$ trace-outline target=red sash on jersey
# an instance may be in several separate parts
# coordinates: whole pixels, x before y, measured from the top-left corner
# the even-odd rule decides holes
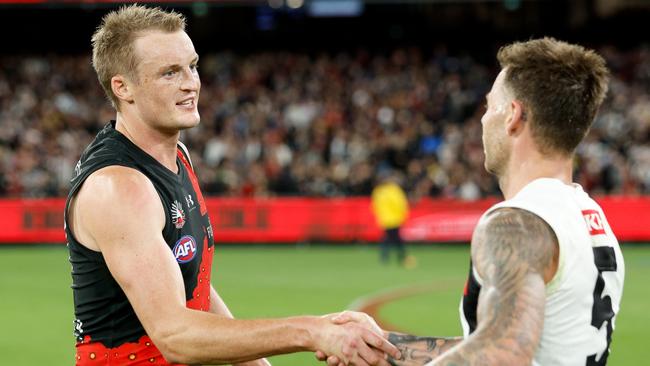
[[[99,342],[90,342],[90,337],[86,336],[83,342],[77,343],[76,347],[75,366],[107,366],[111,365],[120,366],[134,366],[149,365],[172,366],[185,366],[180,364],[171,364],[167,362],[148,336],[144,336],[139,339],[137,343],[126,343],[114,348],[107,348]]]

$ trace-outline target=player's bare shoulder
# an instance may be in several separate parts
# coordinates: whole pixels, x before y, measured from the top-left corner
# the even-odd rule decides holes
[[[71,229],[78,240],[90,249],[99,250],[97,243],[97,236],[107,237],[104,228],[115,227],[124,227],[138,221],[142,222],[144,218],[150,219],[162,227],[165,221],[163,208],[157,193],[151,181],[142,173],[132,168],[114,165],[100,169],[90,175],[83,184],[71,202],[68,211]]]
[[[515,208],[501,208],[491,212],[482,219],[476,227],[472,240],[472,258],[480,275],[486,279],[500,274],[509,269],[518,268],[522,274],[531,272],[543,274],[545,283],[549,282],[555,273],[559,257],[559,248],[556,235],[550,226],[538,216],[526,210]]]

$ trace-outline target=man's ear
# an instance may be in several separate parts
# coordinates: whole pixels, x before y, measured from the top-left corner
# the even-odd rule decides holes
[[[111,78],[111,88],[113,92],[117,99],[128,104],[133,103],[132,86],[132,82],[127,78],[121,74],[117,74]]]
[[[508,135],[516,135],[523,131],[525,121],[527,117],[526,112],[523,105],[520,101],[513,99],[510,104],[509,109],[509,115],[506,121],[506,131]]]

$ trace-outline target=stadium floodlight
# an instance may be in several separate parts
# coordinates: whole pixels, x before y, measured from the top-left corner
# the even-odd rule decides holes
[[[362,14],[364,7],[363,1],[359,0],[311,0],[307,5],[307,11],[310,16],[317,17],[352,17],[359,16]]]
[[[278,9],[282,7],[284,2],[283,0],[268,0],[268,4],[271,8],[276,9]]]
[[[297,9],[301,8],[304,4],[304,0],[287,0],[287,6],[292,9]]]

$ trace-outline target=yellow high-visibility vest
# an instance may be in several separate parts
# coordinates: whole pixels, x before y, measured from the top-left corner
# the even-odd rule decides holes
[[[384,229],[391,229],[401,226],[407,218],[409,210],[407,198],[403,190],[398,184],[391,182],[381,184],[374,188],[371,196],[372,210],[380,227]]]

